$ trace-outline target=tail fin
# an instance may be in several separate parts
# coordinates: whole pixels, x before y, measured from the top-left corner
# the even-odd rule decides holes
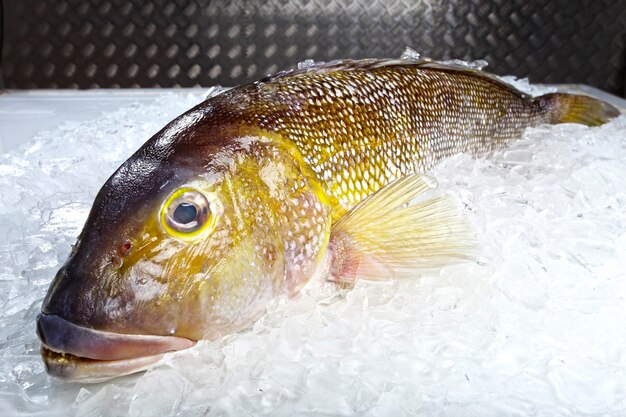
[[[542,107],[547,105],[551,110],[551,123],[574,123],[583,124],[589,126],[598,126],[603,124],[620,115],[620,111],[615,107],[608,103],[598,99],[589,96],[559,93],[554,93],[541,96],[536,99]]]

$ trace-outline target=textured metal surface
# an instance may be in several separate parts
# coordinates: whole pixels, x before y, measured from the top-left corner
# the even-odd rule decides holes
[[[491,72],[529,77],[536,82],[589,84],[620,95],[624,93],[626,73],[626,0],[372,0],[262,0],[204,1],[176,0],[60,0],[47,2],[36,0],[5,0],[5,38],[3,67],[6,88],[79,87],[105,87],[235,85],[293,65],[306,58],[321,59],[398,56],[407,45],[434,58],[487,59]]]

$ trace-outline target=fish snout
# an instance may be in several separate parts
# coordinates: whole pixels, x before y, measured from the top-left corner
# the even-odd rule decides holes
[[[63,354],[69,354],[83,358],[109,361],[130,359],[161,354],[167,352],[181,350],[193,346],[195,342],[187,338],[172,336],[123,334],[92,329],[74,324],[58,316],[41,313],[37,319],[37,333],[45,348]]]

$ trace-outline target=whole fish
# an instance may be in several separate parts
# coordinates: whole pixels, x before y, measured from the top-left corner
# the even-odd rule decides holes
[[[172,121],[118,168],[100,190],[80,236],[69,257],[52,282],[36,324],[48,372],[66,380],[97,381],[145,369],[168,352],[188,348],[201,339],[214,340],[250,326],[278,297],[295,295],[313,276],[348,285],[356,279],[389,279],[415,267],[439,265],[468,256],[470,235],[465,221],[446,197],[427,198],[422,194],[433,187],[431,179],[422,175],[447,156],[462,152],[480,156],[520,136],[527,127],[547,123],[571,122],[597,126],[618,115],[616,108],[590,97],[555,93],[533,98],[484,72],[425,59],[369,60],[322,63],[281,73],[225,92],[206,100]]]

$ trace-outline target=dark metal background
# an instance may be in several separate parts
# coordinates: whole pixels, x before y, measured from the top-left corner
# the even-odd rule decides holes
[[[407,45],[432,58],[486,59],[493,73],[528,76],[535,82],[586,83],[620,95],[624,94],[626,71],[626,0],[275,0],[194,1],[190,0],[5,0],[5,33],[3,59],[5,88],[98,87],[150,87],[236,85],[291,66],[307,58],[325,60],[349,57],[397,57]]]

